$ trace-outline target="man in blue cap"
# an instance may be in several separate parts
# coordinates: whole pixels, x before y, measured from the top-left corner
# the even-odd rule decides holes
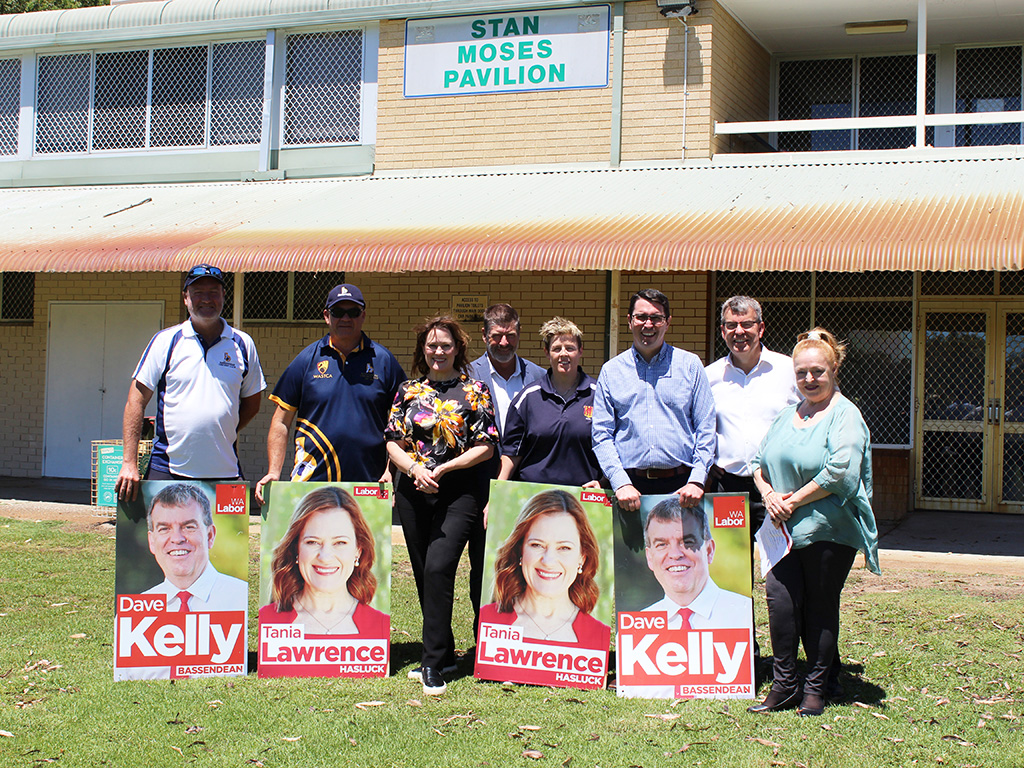
[[[329,331],[324,337],[303,349],[282,374],[270,398],[277,405],[267,436],[268,472],[256,485],[256,497],[263,504],[265,483],[281,479],[289,435],[294,421],[295,462],[289,478],[293,481],[389,481],[384,440],[384,427],[398,387],[407,377],[392,353],[362,332],[366,316],[366,302],[359,288],[351,284],[341,284],[329,290],[323,315]]]
[[[148,345],[132,377],[123,420],[123,463],[115,486],[120,498],[135,499],[139,488],[137,454],[144,411],[155,391],[158,395],[154,444],[146,480],[194,479],[234,481],[243,477],[236,450],[237,433],[257,414],[266,384],[253,340],[248,334],[232,328],[221,317],[225,297],[223,272],[217,267],[201,263],[186,273],[182,297],[190,317],[184,323],[158,332]]]

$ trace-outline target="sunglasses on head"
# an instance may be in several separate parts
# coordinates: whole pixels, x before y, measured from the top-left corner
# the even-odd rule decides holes
[[[190,280],[208,276],[223,281],[224,275],[221,269],[207,265],[199,265],[192,268],[187,275],[187,279]]]
[[[337,305],[332,307],[328,310],[332,317],[339,319],[346,318],[356,319],[364,312],[363,308],[357,306],[345,309]]]

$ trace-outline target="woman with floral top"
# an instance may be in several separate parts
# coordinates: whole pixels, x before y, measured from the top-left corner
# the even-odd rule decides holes
[[[413,365],[422,377],[409,380],[399,387],[385,432],[388,455],[401,474],[397,479],[395,504],[403,528],[417,587],[423,618],[421,667],[409,676],[421,679],[425,694],[442,694],[447,688],[442,671],[455,669],[454,640],[451,626],[456,570],[470,533],[486,501],[488,480],[483,463],[493,454],[498,438],[490,395],[486,385],[467,376],[469,337],[452,317],[435,317],[418,330]]]

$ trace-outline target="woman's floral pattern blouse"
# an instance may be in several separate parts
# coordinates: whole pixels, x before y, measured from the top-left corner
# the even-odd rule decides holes
[[[406,452],[415,461],[431,469],[458,456],[474,444],[483,443],[498,445],[498,435],[490,394],[486,385],[463,374],[457,378],[441,382],[431,381],[426,378],[408,380],[400,386],[385,430],[386,440],[408,442]]]

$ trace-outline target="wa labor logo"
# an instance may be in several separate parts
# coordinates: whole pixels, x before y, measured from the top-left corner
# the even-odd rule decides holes
[[[716,496],[712,498],[713,506],[713,523],[715,528],[741,528],[746,526],[746,496]]]

